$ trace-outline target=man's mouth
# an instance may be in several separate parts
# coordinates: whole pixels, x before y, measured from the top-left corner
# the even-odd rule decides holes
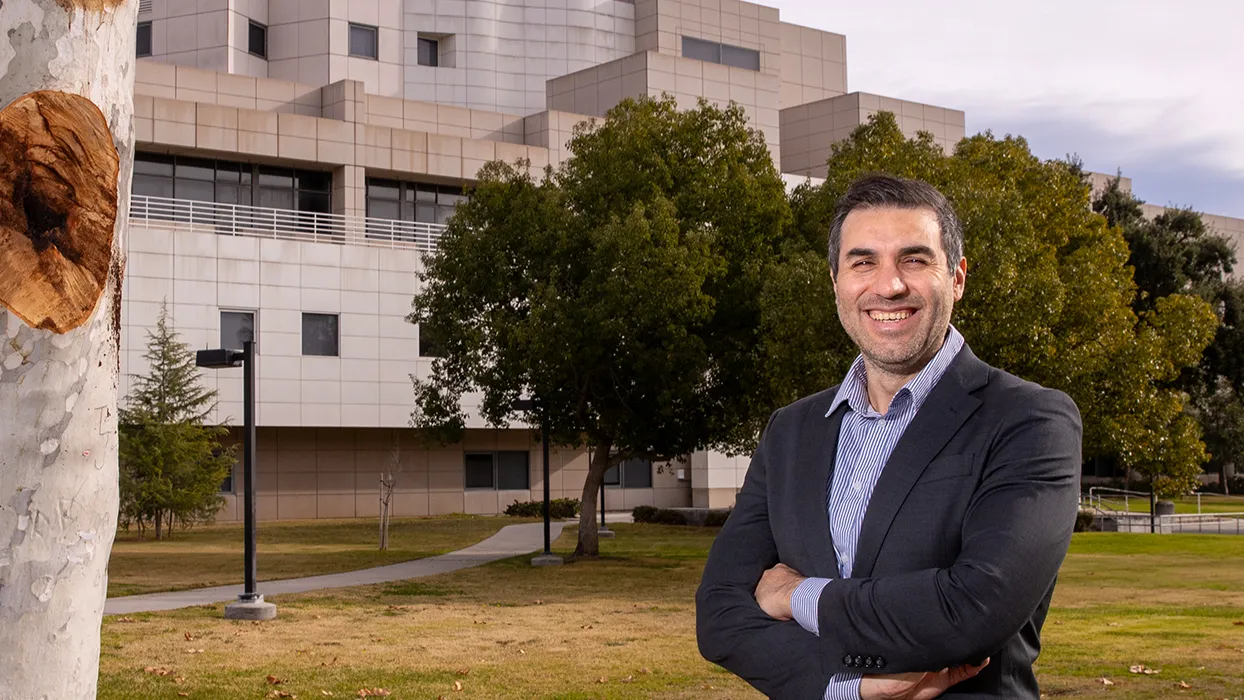
[[[872,310],[867,313],[874,320],[882,322],[896,322],[904,320],[913,315],[914,311],[905,310],[895,311],[890,311]]]

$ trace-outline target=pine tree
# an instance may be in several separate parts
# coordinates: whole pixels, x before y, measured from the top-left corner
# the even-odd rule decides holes
[[[216,392],[202,387],[192,351],[180,341],[167,312],[167,304],[162,304],[155,330],[148,332],[147,360],[150,374],[136,377],[125,407],[120,409],[120,470],[121,502],[120,519],[123,526],[136,525],[142,534],[149,527],[154,528],[156,540],[168,536],[174,524],[186,527],[212,520],[223,501],[218,492],[234,461],[233,451],[224,449],[218,440],[228,432],[224,427],[203,424],[216,404]]]

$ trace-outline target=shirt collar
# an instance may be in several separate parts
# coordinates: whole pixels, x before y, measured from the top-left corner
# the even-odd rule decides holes
[[[905,409],[908,402],[912,411],[918,411],[946,370],[965,344],[963,337],[952,324],[942,346],[929,363],[897,392],[887,413]],[[830,415],[845,401],[852,410],[863,415],[874,417],[881,416],[872,407],[867,395],[867,374],[862,354],[854,360],[836,394],[825,417]]]

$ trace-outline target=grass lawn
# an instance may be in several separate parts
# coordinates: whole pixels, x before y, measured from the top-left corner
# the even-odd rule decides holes
[[[390,524],[390,549],[378,551],[378,520],[328,520],[265,522],[258,525],[257,542],[259,556],[258,575],[260,581],[340,572],[401,562],[446,553],[484,540],[506,525],[531,520],[503,517],[452,516],[448,517],[393,519]],[[176,531],[172,540],[138,540],[136,531],[118,532],[109,563],[108,597],[241,583],[243,575],[243,531],[241,523],[229,523]]]
[[[222,605],[104,620],[99,698],[265,698],[284,691],[300,698],[355,698],[363,688],[384,688],[395,698],[759,698],[747,685],[699,658],[694,641],[693,593],[715,530],[616,524],[617,539],[602,541],[603,560],[535,570],[523,557],[415,581],[276,598],[281,616],[268,623],[240,623],[221,620]],[[1244,619],[1244,536],[1077,534],[1045,630],[1045,649],[1037,669],[1048,698],[1244,698],[1244,627],[1232,624]],[[1127,669],[1132,663],[1162,669],[1158,676],[1133,675]],[[574,546],[572,527],[554,545],[564,555]]]
[[[1221,513],[1244,513],[1244,496],[1223,496],[1214,494],[1202,496],[1201,501],[1200,512],[1204,514]],[[1130,498],[1125,502],[1121,497],[1115,498],[1102,498],[1102,505],[1119,511],[1149,513],[1149,502],[1147,497],[1138,496]],[[1174,499],[1176,514],[1194,514],[1198,512],[1197,498],[1193,496]]]

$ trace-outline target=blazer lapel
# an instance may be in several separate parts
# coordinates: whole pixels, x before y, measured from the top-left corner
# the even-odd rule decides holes
[[[898,511],[925,469],[982,403],[970,393],[986,383],[988,367],[976,358],[965,345],[927,398],[892,452],[870,498],[857,545],[852,574],[853,578],[871,577],[877,555]]]
[[[801,540],[813,566],[813,570],[804,574],[827,578],[839,578],[839,568],[830,530],[827,503],[827,497],[835,461],[838,438],[842,421],[847,409],[845,402],[829,417],[824,416],[825,404],[811,406],[804,418],[799,445],[798,462],[802,477],[790,481],[795,491],[789,495],[795,507],[795,518],[802,536]]]

